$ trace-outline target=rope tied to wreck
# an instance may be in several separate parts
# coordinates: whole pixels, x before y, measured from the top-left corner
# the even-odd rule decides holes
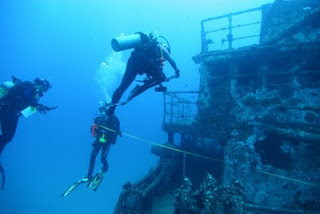
[[[223,163],[225,162],[221,160],[220,160],[210,157],[187,151],[179,149],[165,145],[153,142],[136,136],[124,133],[121,134],[124,136],[125,136],[141,141],[148,143],[152,145],[160,147],[184,154],[188,154],[197,157],[207,159],[218,162]],[[317,187],[318,187],[318,185],[311,183],[295,179],[284,176],[271,173],[270,172],[262,171],[257,170],[257,172],[267,175],[294,182],[299,183],[306,185]],[[116,131],[105,126],[100,125],[96,124],[101,128],[112,132],[116,132]]]
[[[311,186],[318,187],[316,184],[311,183],[303,181],[302,181],[295,179],[287,177],[280,175],[274,174],[269,172],[263,171],[257,171],[259,172],[263,174],[264,174],[276,177],[283,179],[289,180],[295,182],[300,183]]]
[[[194,156],[215,161],[222,163],[224,163],[224,161],[210,157],[198,154],[183,150],[179,149],[169,146],[157,143],[147,140],[144,139],[136,136],[124,133],[121,134],[124,136],[125,136],[141,141],[148,143],[152,145],[160,147],[177,152],[182,153],[188,154]],[[104,129],[108,130],[112,132],[116,132],[116,131],[105,126],[99,125],[98,126]]]

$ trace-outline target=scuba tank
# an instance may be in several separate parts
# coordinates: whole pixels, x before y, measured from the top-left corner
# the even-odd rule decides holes
[[[2,85],[1,83],[0,90],[0,100],[8,94],[9,90],[15,86],[15,83],[11,81],[8,81],[4,82]]]
[[[157,43],[160,43],[160,39],[163,39],[167,45],[169,53],[170,53],[170,47],[169,43],[165,37],[161,36],[160,37],[156,31],[152,31],[152,32],[148,34],[140,32],[131,35],[121,36],[111,39],[111,43],[113,50],[117,52],[146,45],[153,41]]]
[[[139,32],[131,35],[124,36],[120,36],[112,39],[111,42],[111,43],[113,50],[117,52],[133,48],[143,45],[147,44],[149,41],[149,37],[147,34]]]

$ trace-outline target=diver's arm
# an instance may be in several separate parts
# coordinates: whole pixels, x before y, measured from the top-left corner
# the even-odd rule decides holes
[[[160,46],[160,47],[162,50],[164,58],[168,60],[170,64],[173,68],[175,71],[176,76],[179,77],[180,75],[180,71],[177,66],[175,62],[169,52],[164,48],[162,47],[164,46]]]
[[[42,114],[46,114],[48,112],[46,111],[50,111],[53,110],[57,108],[57,106],[55,106],[49,107],[42,104],[39,104],[39,103],[35,106],[38,111]]]
[[[36,91],[33,83],[29,82],[26,81],[26,82],[21,83],[25,85],[25,89],[24,90],[27,95],[28,95],[29,105],[36,108],[41,114],[46,114],[48,110],[49,111],[53,110],[57,108],[57,106],[51,106],[51,107],[38,103],[39,99],[40,96],[37,91]]]

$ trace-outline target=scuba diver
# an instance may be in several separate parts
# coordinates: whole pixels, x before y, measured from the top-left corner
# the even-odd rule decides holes
[[[155,31],[149,34],[141,33],[141,32],[131,35],[118,37],[112,40],[112,46],[115,51],[120,51],[132,48],[134,48],[128,60],[125,72],[121,84],[115,91],[112,97],[112,104],[105,104],[110,107],[107,114],[113,114],[117,105],[124,105],[138,95],[150,88],[159,85],[159,87],[155,88],[155,91],[160,92],[166,91],[167,88],[162,85],[163,82],[175,78],[179,78],[180,72],[170,53],[170,46],[167,40],[163,37],[157,35]],[[146,73],[146,79],[142,81],[144,85],[138,85],[133,89],[128,98],[127,101],[120,103],[119,102],[123,94],[135,79],[137,75],[142,75]],[[168,60],[170,64],[175,71],[175,76],[167,78],[163,72],[164,60]],[[160,43],[159,38],[164,39],[167,44]]]
[[[77,188],[80,184],[88,182],[88,187],[95,191],[96,191],[103,179],[104,175],[108,170],[109,166],[107,160],[107,156],[110,149],[111,145],[115,144],[118,136],[122,136],[120,129],[120,123],[118,118],[113,114],[112,115],[106,114],[106,110],[107,110],[105,106],[101,106],[99,109],[100,113],[96,118],[95,116],[94,122],[91,127],[91,133],[95,140],[92,145],[93,146],[90,158],[89,167],[87,176],[77,181],[70,186],[62,195],[62,197],[68,196],[73,190]],[[101,170],[94,176],[92,176],[94,170],[95,162],[97,155],[101,149],[101,156],[100,160],[102,164]]]
[[[49,107],[38,103],[39,99],[45,94],[51,87],[50,83],[46,80],[37,78],[32,82],[28,81],[23,81],[15,77],[12,77],[12,81],[7,81],[3,83],[0,87],[0,123],[1,127],[0,144],[0,157],[6,145],[11,141],[15,134],[18,122],[21,115],[28,117],[37,111],[38,111],[42,114],[46,114],[46,112],[57,108],[56,106],[52,107]],[[4,189],[5,181],[4,170],[0,163],[0,171],[2,175],[2,189]]]

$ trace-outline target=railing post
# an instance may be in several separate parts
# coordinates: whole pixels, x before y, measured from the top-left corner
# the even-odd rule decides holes
[[[201,52],[203,53],[208,52],[208,45],[206,39],[206,35],[204,27],[204,22],[201,22],[201,50],[202,50]]]
[[[182,106],[182,110],[183,118],[184,120],[188,119],[188,116],[185,111],[185,104],[187,103],[183,102]]]
[[[170,123],[174,122],[173,121],[173,96],[171,96],[171,102],[170,115]]]
[[[233,38],[232,31],[232,16],[230,13],[228,16],[229,25],[228,28],[228,33],[227,37],[228,41],[229,49],[232,49],[232,42]]]
[[[177,122],[179,122],[180,118],[180,101],[178,98],[177,105]]]
[[[166,104],[167,106],[166,101],[166,94],[164,91],[163,95],[163,99],[164,109],[163,120],[163,124],[167,123],[166,122],[167,110]]]
[[[174,144],[174,133],[172,132],[168,132],[168,143],[170,144]]]
[[[183,153],[183,159],[182,174],[182,179],[183,181],[186,176],[186,153]]]

